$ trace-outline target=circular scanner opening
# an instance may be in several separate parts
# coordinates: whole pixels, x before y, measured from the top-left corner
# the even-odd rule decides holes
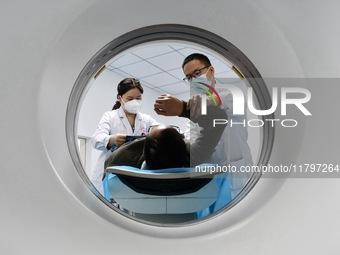
[[[157,115],[153,109],[154,100],[161,94],[171,94],[182,100],[187,100],[190,96],[189,86],[183,82],[184,75],[181,65],[186,56],[197,52],[206,55],[214,66],[216,83],[223,87],[223,84],[231,84],[241,89],[247,99],[246,94],[249,88],[253,89],[253,102],[257,109],[268,109],[271,105],[271,97],[257,69],[245,55],[228,41],[216,35],[198,28],[180,25],[158,25],[138,29],[116,38],[99,51],[88,63],[81,72],[73,88],[69,101],[66,122],[67,140],[72,159],[80,176],[96,196],[114,211],[134,220],[155,226],[180,226],[194,224],[210,219],[229,210],[247,195],[261,177],[261,173],[252,173],[242,185],[223,206],[212,212],[203,214],[174,212],[162,214],[152,209],[152,203],[146,213],[133,211],[127,209],[115,200],[106,198],[104,192],[92,181],[91,177],[100,153],[91,146],[91,138],[103,113],[111,110],[116,100],[117,90],[117,84],[126,77],[138,78],[144,88],[142,112],[150,115],[159,122],[165,124],[176,124],[184,134],[188,121],[177,117],[166,117]],[[274,130],[265,119],[273,116],[257,116],[247,111],[247,119],[263,121],[263,126],[251,127],[246,125],[245,129],[248,135],[247,141],[254,165],[266,165],[269,159],[273,144]]]

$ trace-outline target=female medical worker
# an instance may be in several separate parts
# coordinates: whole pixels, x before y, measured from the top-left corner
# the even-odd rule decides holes
[[[146,134],[150,126],[153,125],[158,124],[153,118],[146,114],[140,113],[139,111],[142,101],[143,88],[138,80],[133,78],[126,78],[119,83],[117,87],[117,98],[118,100],[111,111],[105,112],[100,121],[95,132],[92,137],[92,144],[94,148],[101,151],[98,161],[92,173],[90,178],[93,184],[97,189],[97,190],[103,194],[102,180],[104,171],[104,162],[110,155],[112,150],[113,150],[126,142],[126,136],[142,136]]]

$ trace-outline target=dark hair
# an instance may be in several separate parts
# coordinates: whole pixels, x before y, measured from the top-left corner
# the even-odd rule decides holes
[[[118,84],[117,89],[117,99],[118,97],[123,95],[130,90],[136,88],[143,94],[143,88],[140,83],[138,79],[132,78],[125,78]],[[113,110],[120,108],[121,105],[119,101],[116,101],[116,102],[112,109]]]
[[[182,69],[184,69],[184,66],[189,62],[193,60],[198,60],[202,62],[205,66],[211,66],[211,63],[208,57],[202,54],[198,53],[194,53],[190,55],[185,58],[182,65]]]
[[[172,128],[166,128],[161,130],[157,136],[152,138],[148,136],[145,141],[144,148],[144,155],[147,166],[150,170],[170,168],[185,167],[189,165],[188,157],[187,154],[186,145],[181,134],[176,130]]]

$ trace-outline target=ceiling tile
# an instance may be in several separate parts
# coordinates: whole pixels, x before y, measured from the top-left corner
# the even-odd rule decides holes
[[[202,53],[202,52],[195,49],[189,48],[184,48],[178,51],[184,56],[184,57],[182,61],[182,63],[185,58],[186,57],[194,53]]]
[[[130,53],[126,54],[128,55],[125,55],[111,63],[110,66],[116,68],[118,68],[124,66],[141,61],[142,61],[142,59]]]
[[[154,86],[146,82],[141,79],[139,79],[140,83],[141,83],[142,87],[146,87],[152,89],[154,88]]]
[[[220,73],[216,73],[215,77],[218,78],[238,78],[239,80],[239,76],[232,70],[228,71]]]
[[[173,49],[166,45],[161,45],[159,46],[155,46],[149,47],[151,46],[138,50],[134,51],[133,54],[134,54],[140,57],[140,58],[147,59],[168,53],[173,51]]]
[[[109,64],[106,68],[106,69],[111,71],[115,69],[116,68],[110,65]]]
[[[178,51],[183,55],[184,56],[185,56],[182,61],[182,63],[185,58],[186,57],[194,53],[199,53],[203,54],[208,57],[210,61],[214,59],[215,57],[201,50],[200,50],[193,48],[185,48]]]
[[[128,78],[139,78],[129,73],[124,72],[119,69],[113,69],[112,72],[113,72],[121,76],[121,77]]]
[[[183,49],[187,46],[186,45],[179,43],[173,43],[169,46],[172,48],[176,50],[177,51],[181,49]]]
[[[193,53],[199,52],[204,54],[211,60],[212,64],[215,68],[215,76],[218,82],[220,80],[231,82],[239,81],[239,78],[235,72],[230,69],[231,64],[227,61],[222,61],[210,54],[194,48],[187,47],[187,45],[179,43],[174,44],[153,46],[145,47],[127,54],[113,62],[113,63],[106,68],[123,77],[134,77],[140,79],[142,86],[152,89],[158,93],[167,93],[176,95],[189,93],[189,86],[182,80],[184,77],[183,71],[181,66],[185,57]]]
[[[181,67],[181,65],[184,59],[182,55],[177,52],[173,52],[163,55],[148,59],[148,62],[152,63],[153,65],[157,66],[165,71],[171,70],[174,69]]]
[[[125,66],[120,68],[120,70],[130,74],[134,76],[139,78],[148,76],[156,74],[161,72],[163,71],[154,66],[147,62],[142,61],[144,62],[140,62]]]
[[[178,68],[176,69],[175,69],[168,71],[169,74],[175,77],[180,81],[182,82],[184,77],[186,76],[184,74],[182,68]]]
[[[231,68],[225,63],[217,59],[215,59],[211,60],[212,67],[213,65],[215,69],[215,73],[223,73],[231,71]]]
[[[155,91],[161,94],[168,94],[169,92],[164,90],[160,88],[154,88],[154,92]]]
[[[160,88],[166,91],[170,94],[174,94],[185,93],[185,92],[189,93],[189,86],[183,82],[179,83],[177,83],[169,85],[163,86]]]
[[[158,74],[146,77],[140,80],[142,80],[147,82],[150,84],[154,85],[154,87],[157,87],[166,85],[178,82],[178,79],[177,79],[170,75],[164,72]]]

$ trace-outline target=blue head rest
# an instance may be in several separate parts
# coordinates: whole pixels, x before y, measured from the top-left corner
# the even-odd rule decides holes
[[[106,168],[106,174],[111,174],[111,178],[116,176],[126,185],[138,193],[153,195],[180,195],[195,192],[197,191],[211,181],[214,176],[212,174],[196,172],[194,168],[174,168],[154,170],[141,169],[128,166],[115,166]]]

